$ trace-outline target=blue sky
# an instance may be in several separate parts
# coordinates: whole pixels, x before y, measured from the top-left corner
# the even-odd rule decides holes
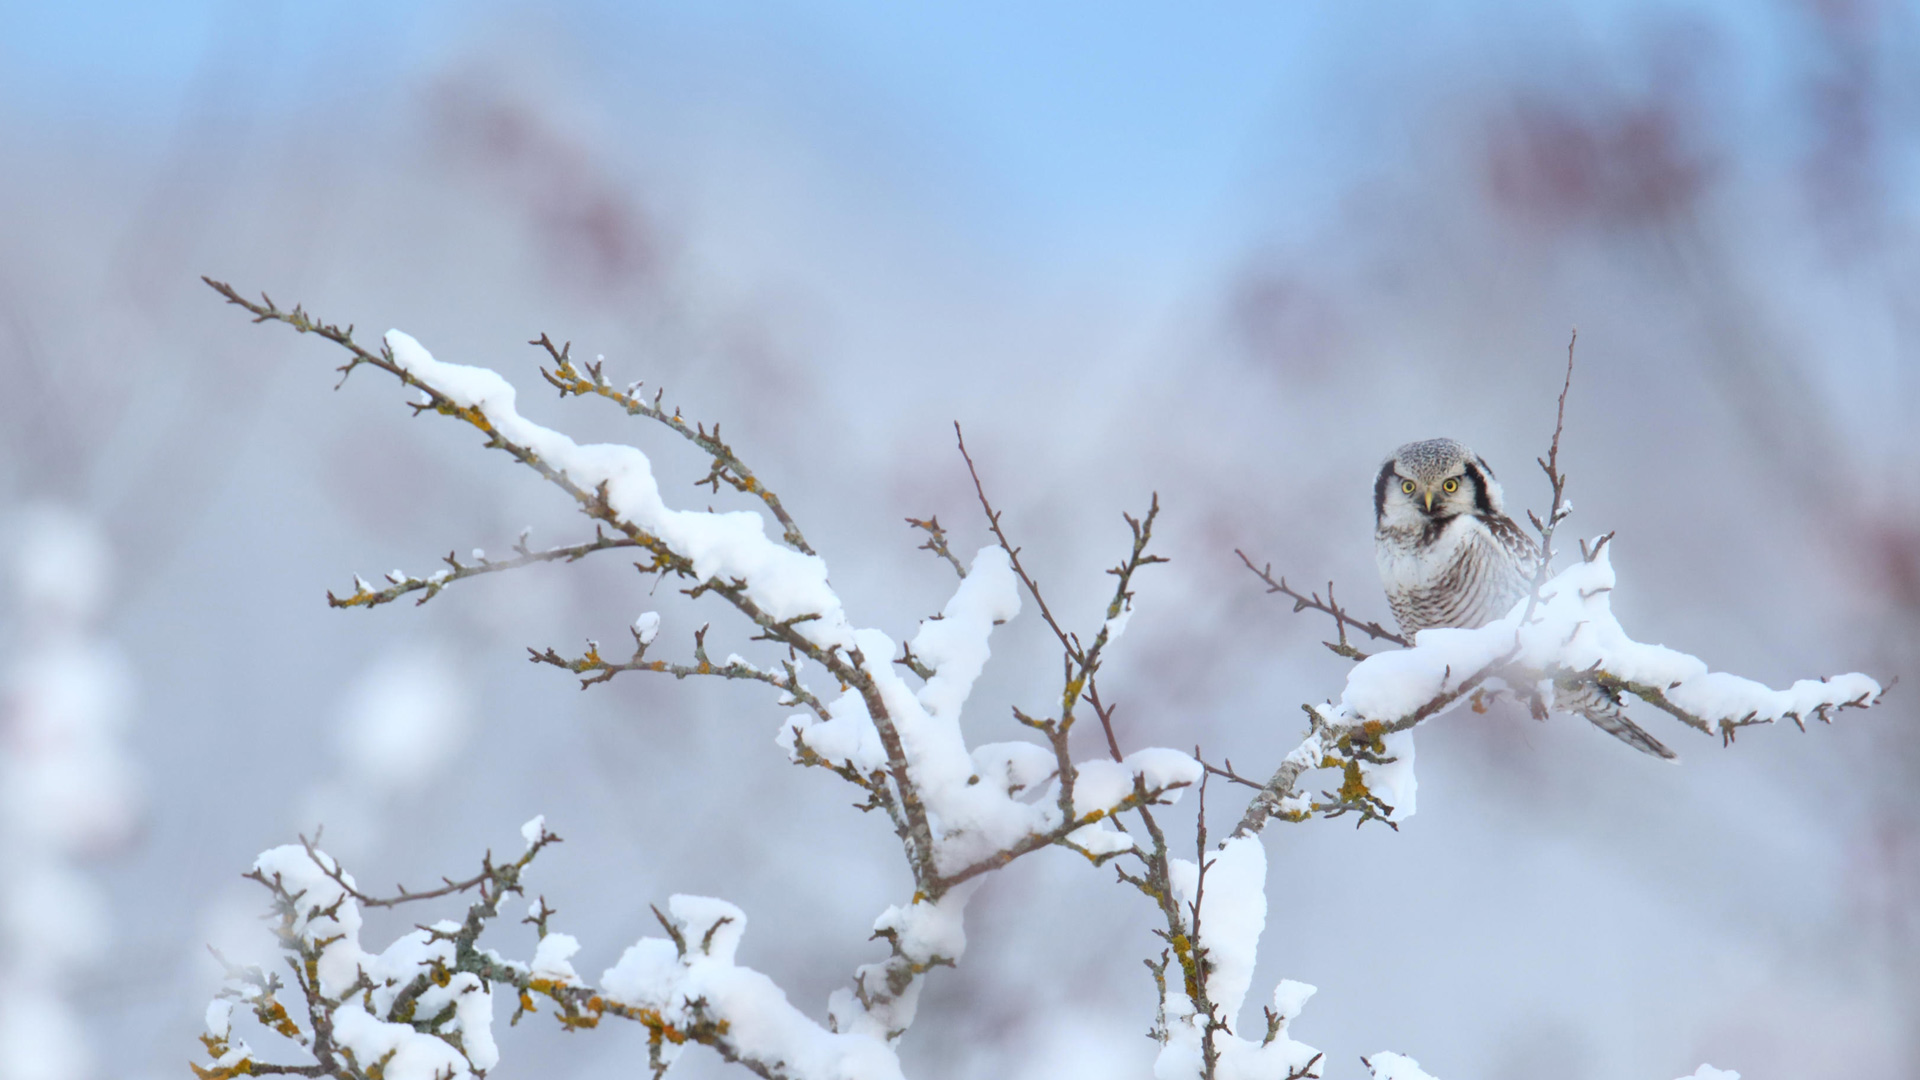
[[[676,98],[698,98],[787,123],[828,153],[919,176],[924,187],[952,193],[970,226],[1005,233],[1017,243],[1108,256],[1139,250],[1150,257],[1229,249],[1250,220],[1270,229],[1306,228],[1368,171],[1392,168],[1427,100],[1515,70],[1546,79],[1568,58],[1589,60],[1614,79],[1637,77],[1618,49],[1658,20],[1709,19],[1749,67],[1719,71],[1716,92],[1749,109],[1756,56],[1763,74],[1794,18],[1777,5],[1710,2],[1660,5],[1613,0],[1550,7],[1481,1],[1388,6],[1323,3],[1019,3],[997,0],[961,5],[723,0],[700,4],[594,2],[552,7],[434,2],[12,4],[0,42],[0,89],[14,118],[136,144],[165,134],[206,96],[242,95],[258,117],[311,114],[335,101],[374,108],[480,45],[497,52],[523,34],[544,42],[547,63],[570,71],[605,113],[668,109]]]

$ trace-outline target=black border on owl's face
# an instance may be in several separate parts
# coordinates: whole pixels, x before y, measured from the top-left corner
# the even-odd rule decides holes
[[[1376,512],[1376,525],[1384,518],[1385,506],[1389,484],[1392,480],[1397,478],[1396,463],[1392,460],[1388,460],[1383,465],[1377,477],[1375,485],[1374,500]]]
[[[1491,518],[1497,513],[1492,504],[1487,478],[1491,475],[1491,469],[1486,467],[1484,460],[1477,457],[1464,464],[1465,475],[1473,490],[1473,502],[1478,515],[1485,518]],[[1481,469],[1485,469],[1484,476]]]

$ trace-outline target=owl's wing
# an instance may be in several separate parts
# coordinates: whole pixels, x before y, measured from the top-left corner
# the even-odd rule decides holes
[[[1596,726],[1640,751],[1667,760],[1677,760],[1678,755],[1630,720],[1624,713],[1617,699],[1590,677],[1562,676],[1556,683],[1555,706],[1560,709],[1579,713]]]
[[[1677,760],[1678,755],[1618,711],[1608,712],[1597,710],[1582,714],[1596,726],[1638,750],[1666,760]]]
[[[1510,558],[1530,574],[1538,561],[1538,549],[1533,539],[1510,518],[1503,515],[1496,514],[1482,519],[1491,534]]]

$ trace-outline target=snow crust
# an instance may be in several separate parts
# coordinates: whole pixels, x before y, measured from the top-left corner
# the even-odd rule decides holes
[[[360,943],[362,917],[358,904],[328,872],[338,870],[336,861],[322,851],[309,852],[301,845],[285,845],[261,853],[253,867],[295,897],[295,917],[289,931],[308,946],[320,947],[316,968],[321,994],[337,998],[364,975],[373,988],[344,1002],[334,1013],[334,1034],[339,1044],[365,1062],[393,1054],[383,1074],[386,1080],[432,1080],[436,1077],[464,1078],[494,1068],[500,1055],[492,1033],[493,1011],[491,988],[472,972],[455,972],[444,986],[430,976],[436,963],[451,967],[456,956],[453,943],[422,928],[401,936],[379,954],[367,951]],[[443,1039],[387,1018],[401,991],[425,973],[429,987],[416,998],[414,1016],[433,1017],[452,1007],[455,1015],[441,1030],[457,1036],[465,1053]],[[208,1008],[207,1027],[231,1023],[231,1000],[226,1010]],[[459,930],[459,924],[443,921],[431,928],[445,934]],[[357,888],[352,875],[339,871],[341,880]],[[550,934],[541,942],[544,954],[548,941],[567,936]],[[551,947],[554,953],[562,953],[564,942]]]
[[[652,534],[691,559],[698,581],[744,579],[747,596],[777,621],[814,613],[819,618],[796,625],[797,632],[818,646],[852,648],[855,639],[838,597],[828,584],[825,561],[768,540],[762,516],[754,511],[708,512],[671,509],[662,498],[647,455],[635,447],[615,444],[578,444],[569,437],[528,420],[517,413],[515,388],[493,370],[438,361],[414,338],[396,328],[384,336],[395,365],[435,387],[459,407],[478,409],[500,435],[527,448],[579,487],[592,492],[605,483],[608,503],[616,514]]]
[[[581,981],[569,959],[579,952],[580,944],[573,936],[564,933],[550,932],[539,940],[535,954],[529,965],[532,975],[566,985],[581,985]]]
[[[875,920],[873,933],[894,943],[895,956],[888,961],[866,964],[856,970],[854,983],[868,995],[865,1003],[852,987],[834,990],[827,1005],[833,1030],[863,1034],[890,1044],[913,1023],[923,980],[915,979],[896,994],[887,984],[890,965],[901,961],[920,968],[939,963],[957,963],[965,951],[964,910],[981,881],[977,878],[948,892],[939,902],[920,898],[905,906],[892,905]]]
[[[1382,1051],[1371,1056],[1367,1059],[1373,1080],[1437,1080],[1422,1069],[1415,1059],[1396,1053]]]
[[[774,739],[795,762],[817,757],[871,776],[890,764],[873,713],[883,707],[928,814],[934,871],[947,877],[1076,823],[1067,841],[1095,858],[1128,850],[1135,842],[1111,818],[1141,783],[1171,802],[1204,771],[1191,756],[1169,749],[1140,750],[1119,763],[1100,758],[1072,765],[1073,823],[1062,819],[1062,765],[1050,747],[1027,741],[967,746],[960,716],[991,654],[992,629],[1020,613],[1022,586],[1003,548],[983,547],[939,615],[922,622],[906,646],[928,675],[916,690],[893,660],[903,652],[888,633],[852,624],[830,585],[825,562],[770,539],[761,513],[678,510],[666,505],[646,454],[626,445],[583,445],[518,415],[514,388],[492,370],[442,363],[411,337],[395,329],[385,336],[393,361],[587,491],[603,491],[612,511],[691,559],[697,580],[728,582],[774,620],[800,619],[794,631],[819,648],[862,657],[872,696],[850,687],[819,711],[790,716]],[[723,1023],[733,1052],[806,1080],[890,1080],[901,1075],[892,1044],[913,1021],[925,969],[959,960],[966,947],[964,908],[983,877],[974,877],[935,901],[921,897],[881,912],[873,927],[892,955],[857,969],[854,986],[831,995],[826,1026],[809,1019],[765,975],[735,963],[746,914],[725,900],[677,894],[667,902],[672,934],[638,940],[600,978],[605,996],[682,1029]],[[1354,667],[1339,701],[1319,707],[1317,730],[1286,758],[1300,769],[1319,767],[1339,736],[1371,720],[1393,725],[1492,666],[1533,673],[1550,695],[1553,674],[1593,669],[1661,690],[1674,705],[1716,724],[1808,717],[1881,689],[1863,674],[1802,681],[1783,691],[1709,669],[1696,657],[1630,639],[1610,612],[1614,574],[1605,551],[1553,578],[1531,623],[1521,626],[1525,603],[1486,628],[1425,630],[1410,648],[1377,654]],[[1284,979],[1271,992],[1276,1029],[1268,1042],[1263,1021],[1242,1037],[1241,1022],[1266,915],[1264,850],[1256,837],[1241,837],[1205,856],[1206,864],[1174,860],[1171,882],[1184,912],[1204,898],[1193,937],[1210,958],[1207,993],[1229,1028],[1210,1033],[1178,979],[1169,979],[1162,1009],[1167,1038],[1153,1070],[1159,1080],[1198,1077],[1210,1037],[1220,1080],[1321,1075],[1315,1051],[1289,1033],[1316,988]],[[321,992],[335,995],[365,972],[376,988],[342,1009],[336,1030],[365,1061],[393,1051],[387,1078],[465,1077],[495,1064],[490,996],[474,975],[434,989],[438,1009],[454,1003],[465,1056],[445,1041],[383,1018],[398,988],[453,947],[418,930],[376,955],[361,948],[359,909],[301,847],[264,852],[256,866],[304,894],[295,932],[321,948]],[[1405,730],[1383,734],[1383,761],[1361,763],[1368,788],[1402,820],[1416,811],[1414,734]],[[575,938],[550,931],[522,971],[577,986]],[[1384,1052],[1370,1058],[1373,1080],[1434,1080],[1411,1058]],[[657,638],[660,616],[645,611],[632,626],[643,646]],[[1128,604],[1102,627],[1110,643],[1125,633],[1134,609]],[[230,1003],[207,1014],[208,1029],[231,1027]],[[1739,1080],[1704,1065],[1692,1080]],[[531,846],[544,825],[538,817],[522,830]],[[1281,809],[1306,810],[1311,803],[1294,793]],[[659,1047],[670,1061],[685,1045],[668,1039]]]
[[[1031,743],[999,743],[968,749],[960,725],[961,712],[990,655],[991,630],[1019,613],[1021,586],[1005,550],[993,544],[977,551],[966,575],[938,617],[924,620],[908,646],[933,675],[915,692],[892,665],[867,664],[878,693],[899,735],[908,764],[927,809],[935,843],[935,869],[950,875],[1036,834],[1048,833],[1065,824],[1058,805],[1058,763],[1050,749]],[[1151,790],[1171,789],[1165,801],[1176,800],[1181,789],[1198,781],[1203,768],[1188,755],[1169,749],[1145,749],[1118,763],[1100,759],[1075,764],[1075,812],[1104,811],[1102,819],[1073,832],[1073,843],[1094,855],[1126,850],[1133,842],[1104,819],[1133,793],[1136,776]],[[868,775],[886,766],[886,754],[862,694],[851,689],[829,704],[830,720],[801,713],[788,719],[775,741],[797,762],[803,746],[830,760],[849,763]],[[900,655],[892,639],[879,630],[854,630],[854,640],[867,658]]]
[[[827,718],[804,714],[788,718],[775,740],[796,761],[809,752],[870,775],[888,764],[871,709],[883,705],[929,814],[936,871],[950,875],[1037,834],[1050,833],[1064,825],[1055,791],[1035,793],[1040,783],[1060,784],[1055,761],[1042,765],[1035,752],[1004,747],[970,751],[959,728],[960,713],[989,657],[991,630],[1020,612],[1022,587],[1006,552],[995,544],[981,549],[939,616],[923,621],[908,645],[932,675],[915,691],[890,661],[901,652],[885,632],[852,626],[828,581],[826,563],[769,539],[760,513],[677,510],[665,504],[645,453],[625,445],[584,445],[518,415],[515,389],[494,371],[441,362],[409,334],[393,329],[384,338],[396,366],[438,389],[458,408],[475,409],[502,436],[528,449],[579,488],[605,491],[611,510],[691,558],[697,579],[741,582],[747,598],[777,621],[812,616],[794,627],[818,647],[860,653],[874,685],[874,702],[852,687],[827,705]],[[1100,760],[1076,766],[1075,813],[1107,816],[1132,794],[1135,776],[1154,789],[1196,781],[1201,767],[1173,750],[1137,753],[1121,767]],[[1122,849],[1131,842],[1109,825],[1094,823],[1075,838],[1084,849],[1100,855]],[[634,623],[644,643],[659,627],[649,612]],[[1130,609],[1107,623],[1109,638],[1124,630]]]
[[[1662,646],[1633,641],[1611,612],[1610,601],[1615,579],[1608,546],[1591,562],[1576,563],[1547,582],[1532,625],[1520,626],[1527,604],[1523,599],[1502,619],[1478,629],[1435,628],[1419,632],[1414,648],[1379,653],[1354,666],[1334,718],[1345,722],[1398,720],[1487,666],[1510,656],[1516,666],[1537,671],[1582,671],[1595,667],[1620,679],[1660,688],[1672,703],[1715,724],[1752,717],[1758,723],[1812,715],[1816,710],[1879,694],[1881,685],[1866,675],[1855,673],[1824,679],[1800,680],[1787,690],[1775,690],[1747,678],[1710,670],[1699,658]]]
[[[704,1021],[724,1021],[737,1052],[754,1060],[784,1063],[786,1074],[811,1080],[896,1080],[902,1076],[897,1058],[884,1040],[863,1032],[836,1033],[814,1022],[790,1004],[784,994],[767,976],[733,962],[747,920],[742,910],[722,900],[677,894],[669,899],[668,916],[685,945],[684,952],[670,938],[644,938],[625,951],[618,962],[601,976],[602,993],[624,1005],[656,1011],[666,1022],[682,1028]],[[685,1045],[668,1041],[660,1048],[669,1062],[678,1056]]]
[[[1876,698],[1882,690],[1878,681],[1858,673],[1798,681],[1784,691],[1729,673],[1711,671],[1701,659],[1664,646],[1633,641],[1612,613],[1610,601],[1616,578],[1607,546],[1591,562],[1577,562],[1546,583],[1532,623],[1522,626],[1528,601],[1522,600],[1502,619],[1477,629],[1434,628],[1418,632],[1413,647],[1376,653],[1351,669],[1340,701],[1318,710],[1335,733],[1370,722],[1397,724],[1489,667],[1543,673],[1548,677],[1529,688],[1551,699],[1553,674],[1594,670],[1660,691],[1675,706],[1702,719],[1717,732],[1723,725],[1812,718],[1851,701]],[[1385,735],[1388,756],[1399,759],[1387,765],[1363,764],[1368,787],[1393,809],[1390,820],[1410,818],[1416,809],[1413,740],[1410,730]],[[1324,751],[1317,740],[1296,749],[1293,754],[1316,757]],[[1481,684],[1491,689],[1504,685],[1496,676]]]
[[[1367,1059],[1373,1080],[1438,1080],[1420,1068],[1416,1060],[1397,1053],[1383,1051],[1372,1055]],[[1740,1080],[1740,1073],[1719,1069],[1703,1063],[1696,1072],[1677,1080]]]
[[[1287,1030],[1316,990],[1312,985],[1283,979],[1272,994],[1272,1007],[1284,1019],[1272,1041],[1264,1043],[1264,1022],[1254,1021],[1259,1038],[1243,1038],[1240,1019],[1251,981],[1267,911],[1265,894],[1266,864],[1264,848],[1257,837],[1237,837],[1208,857],[1202,894],[1200,865],[1186,860],[1172,860],[1172,884],[1183,912],[1190,912],[1197,897],[1201,903],[1198,939],[1212,965],[1207,978],[1207,995],[1230,1028],[1212,1035],[1218,1057],[1214,1076],[1220,1080],[1272,1080],[1302,1069],[1307,1076],[1320,1077],[1320,1062],[1307,1069],[1319,1051],[1293,1039]],[[1168,1037],[1154,1065],[1155,1080],[1188,1080],[1203,1075],[1206,1017],[1197,1013],[1195,1005],[1170,974],[1162,1007]]]

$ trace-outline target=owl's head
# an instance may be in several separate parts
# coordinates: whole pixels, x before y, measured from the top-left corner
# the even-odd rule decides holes
[[[1467,447],[1451,439],[1440,438],[1405,444],[1380,469],[1375,486],[1376,521],[1380,526],[1421,525],[1469,513],[1487,517],[1503,514],[1502,492],[1489,465]]]

